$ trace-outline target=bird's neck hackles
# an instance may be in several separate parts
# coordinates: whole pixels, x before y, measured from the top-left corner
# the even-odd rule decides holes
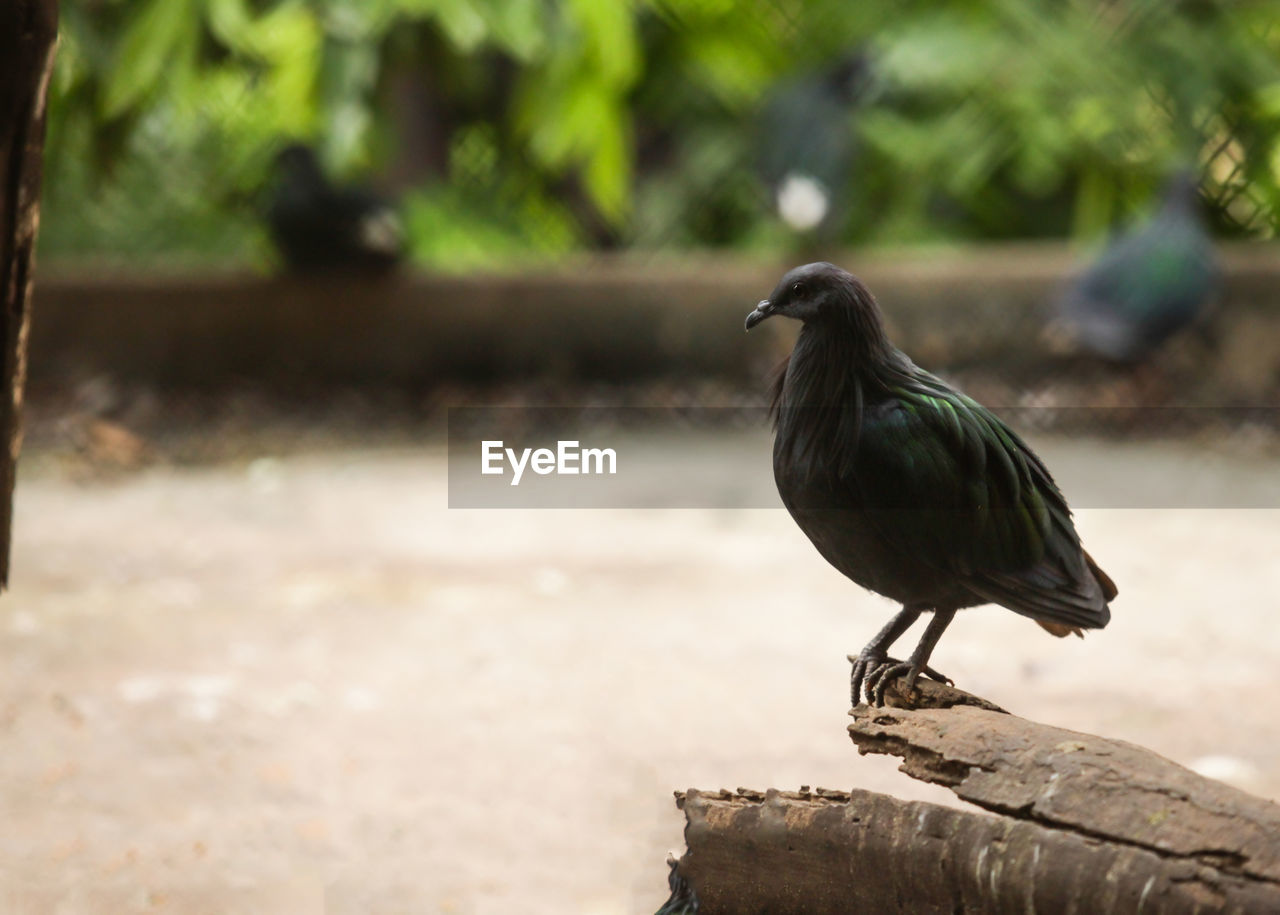
[[[898,369],[902,357],[888,340],[878,306],[867,290],[855,287],[848,290],[847,301],[827,310],[821,319],[808,322],[802,329],[791,357],[783,396],[789,406],[813,406],[833,404],[850,404],[861,400],[861,392],[873,391],[890,383],[889,375]]]
[[[852,300],[844,309],[805,324],[774,394],[773,412],[776,431],[792,467],[799,472],[808,472],[817,466],[813,460],[825,442],[842,441],[848,444],[839,467],[828,468],[841,472],[849,471],[856,456],[864,406],[883,397],[891,388],[909,363],[888,341],[877,306],[867,292],[865,301]]]

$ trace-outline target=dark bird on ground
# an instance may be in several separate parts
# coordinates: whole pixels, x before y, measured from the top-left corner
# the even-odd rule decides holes
[[[776,87],[767,98],[760,116],[758,146],[759,167],[781,219],[797,232],[835,232],[847,198],[857,146],[853,115],[870,91],[873,73],[868,56],[860,51],[847,54],[826,67]]]
[[[384,199],[367,188],[333,185],[324,174],[313,150],[304,144],[290,144],[277,155],[274,190],[267,214],[272,237],[290,268],[301,273],[341,270],[384,271],[394,266],[404,254],[403,228],[395,209]]]
[[[1057,637],[1107,625],[1117,587],[1082,548],[1068,506],[1045,465],[1019,437],[991,411],[916,365],[888,340],[876,299],[855,276],[827,262],[792,269],[746,319],[747,331],[775,314],[798,319],[804,326],[774,388],[774,478],[784,505],[824,558],[857,584],[901,603],[902,609],[853,660],[852,700],[882,704],[887,684],[904,673],[911,688],[920,674],[946,679],[927,665],[934,646],[959,609],[993,602],[1031,618]],[[934,615],[906,664],[886,655],[890,646],[924,612]]]
[[[1055,303],[1054,316],[1045,333],[1051,347],[1068,352],[1081,350],[1111,362],[1130,363],[1141,361],[1171,336],[1197,321],[1212,298],[1219,276],[1212,243],[1200,218],[1197,180],[1190,171],[1182,171],[1173,176],[1164,189],[1161,207],[1146,224],[1115,240]]]

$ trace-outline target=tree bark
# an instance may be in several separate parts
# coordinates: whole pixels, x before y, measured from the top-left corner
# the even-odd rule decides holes
[[[676,797],[686,816],[687,851],[677,864],[677,875],[697,899],[701,915],[720,912],[1085,913],[1280,912],[1280,806],[1200,776],[1139,746],[1026,721],[941,684],[923,683],[915,701],[933,708],[854,708],[849,732],[860,752],[902,756],[904,773],[945,786],[983,810],[955,809],[862,791],[687,792]]]
[[[17,457],[21,446],[21,415],[32,288],[34,249],[38,227],[46,100],[57,34],[57,0],[15,0],[0,7],[0,299],[0,340],[4,349],[0,357],[0,436],[4,441],[0,453],[0,588],[8,585],[13,498]]]

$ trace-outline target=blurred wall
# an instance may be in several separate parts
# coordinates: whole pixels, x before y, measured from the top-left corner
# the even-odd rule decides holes
[[[511,275],[449,276],[407,272],[386,278],[271,278],[238,274],[159,276],[42,273],[38,282],[31,342],[31,372],[34,383],[93,372],[155,385],[212,388],[231,382],[424,385],[536,379],[625,382],[661,377],[721,377],[756,383],[788,350],[795,326],[775,321],[761,329],[771,345],[743,332],[743,318],[789,265],[722,256],[668,261],[597,258],[550,271]],[[837,258],[864,278],[886,311],[896,343],[929,369],[987,366],[1017,378],[1044,366],[1047,356],[1037,336],[1045,305],[1079,265],[1079,258],[1065,247],[1016,245]],[[1204,392],[1255,404],[1273,396],[1280,382],[1280,252],[1268,244],[1224,245],[1225,290],[1213,321],[1216,355],[1198,357],[1194,372]]]

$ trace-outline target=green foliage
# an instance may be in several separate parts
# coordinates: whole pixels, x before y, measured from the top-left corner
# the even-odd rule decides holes
[[[1074,198],[1072,229],[1080,235],[1095,235],[1143,204],[1162,177],[1180,163],[1198,163],[1206,172],[1206,186],[1226,204],[1244,186],[1257,195],[1265,217],[1255,227],[1273,233],[1277,215],[1276,174],[1268,161],[1277,151],[1277,121],[1257,110],[1257,98],[1280,80],[1276,38],[1269,38],[1271,13],[1263,4],[1119,3],[998,1],[973,5],[960,14],[903,20],[879,38],[886,77],[901,95],[902,104],[878,107],[863,120],[862,134],[887,161],[888,169],[917,176],[958,207],[962,218],[939,224],[954,232],[986,237],[1035,235],[1038,222],[1054,232],[1067,228],[1036,213],[1036,203],[1064,194]],[[1225,158],[1219,147],[1260,129],[1264,147],[1234,147]],[[918,200],[892,208],[901,215],[920,205]],[[1240,213],[1237,222],[1249,222],[1254,213]]]
[[[114,55],[112,68],[105,81],[100,98],[103,118],[111,119],[136,106],[158,86],[167,69],[182,69],[182,59],[192,56],[198,36],[192,0],[148,0],[124,33]]]
[[[1203,0],[908,0],[893,7],[817,0],[65,0],[50,115],[43,252],[58,257],[106,256],[168,262],[265,262],[270,255],[258,218],[274,152],[288,138],[312,140],[333,172],[349,179],[390,168],[403,195],[413,254],[424,263],[462,267],[523,262],[600,244],[652,247],[733,246],[766,250],[800,242],[778,222],[758,173],[761,106],[775,86],[862,46],[874,59],[874,88],[848,122],[859,142],[837,235],[847,244],[1097,234],[1140,211],[1163,176],[1179,162],[1199,165],[1219,232],[1272,236],[1280,222],[1280,36],[1270,3]]]

